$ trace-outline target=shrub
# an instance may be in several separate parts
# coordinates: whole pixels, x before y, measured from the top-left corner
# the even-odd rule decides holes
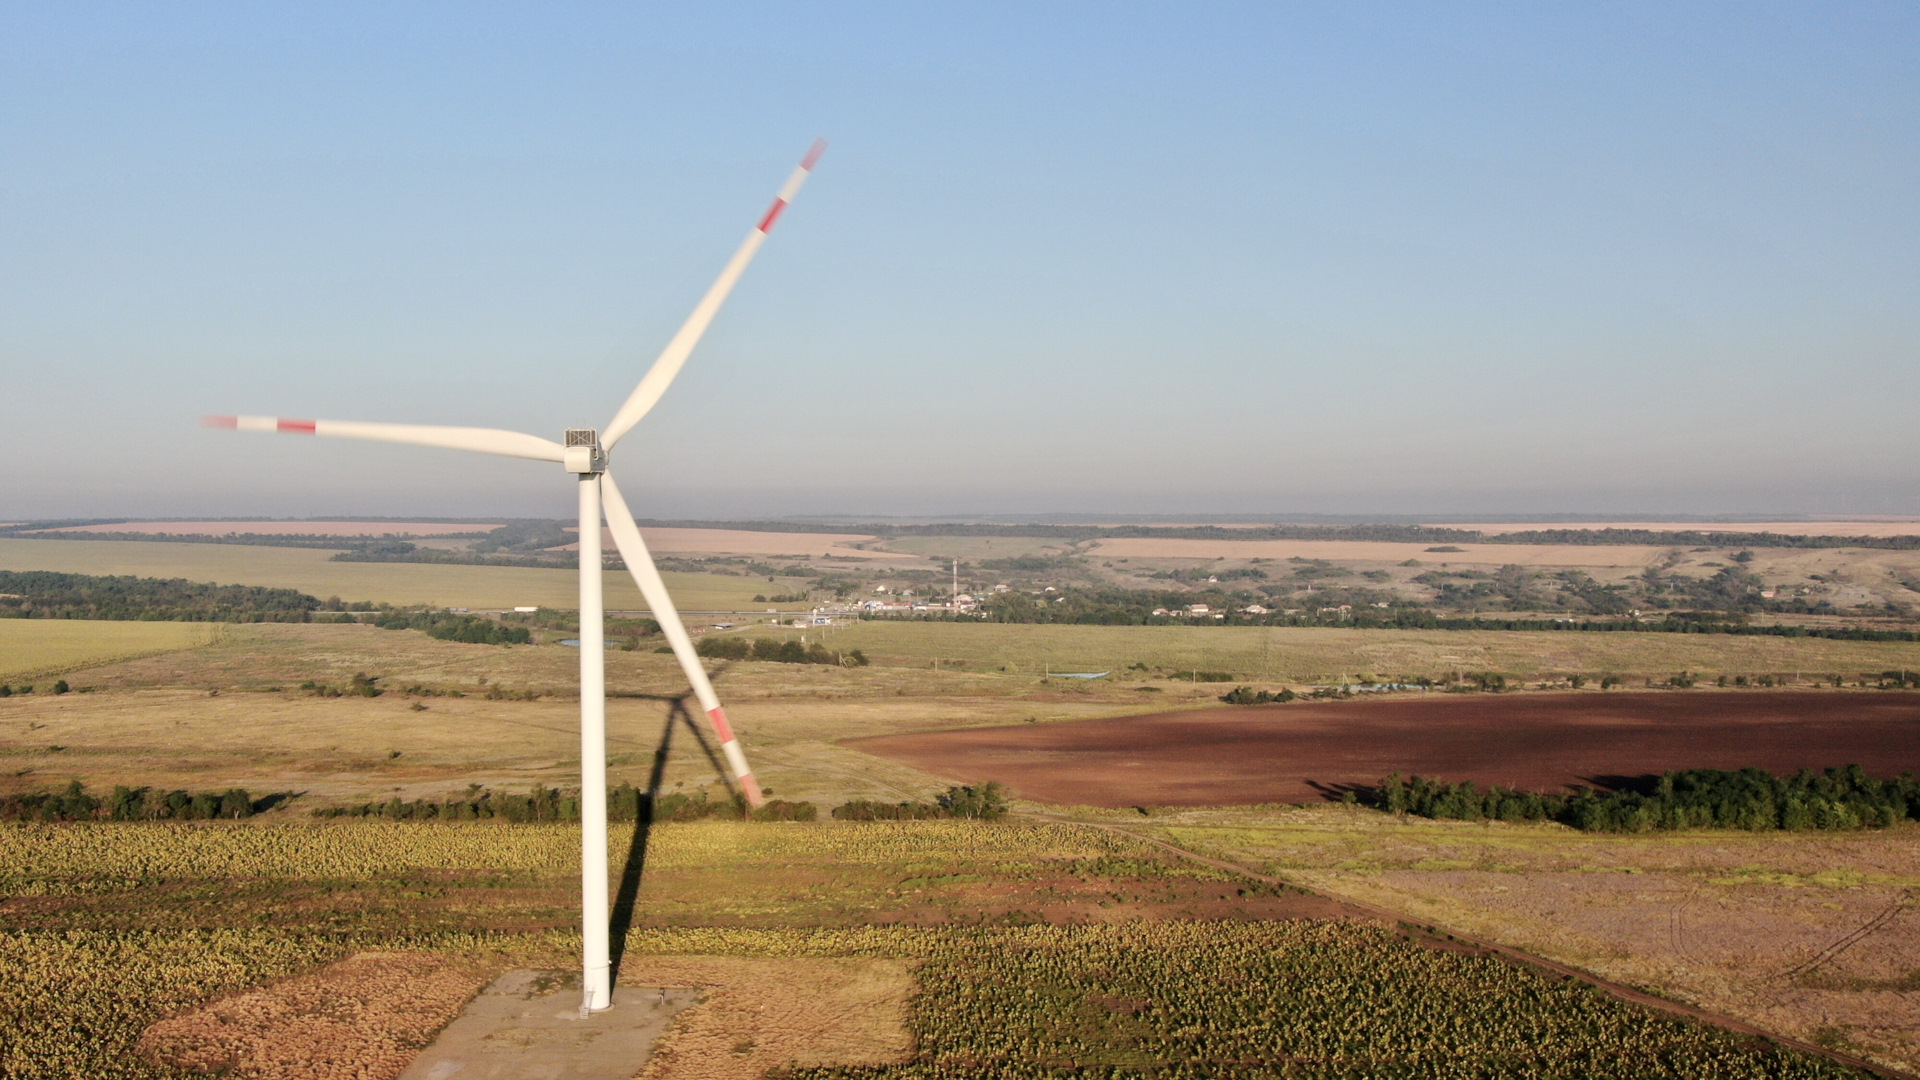
[[[1223,702],[1236,705],[1255,705],[1290,702],[1297,696],[1289,689],[1283,689],[1277,693],[1264,690],[1256,691],[1246,686],[1240,686],[1219,698]]]
[[[922,820],[944,818],[968,818],[982,820],[995,820],[1005,815],[1008,808],[1004,789],[996,781],[980,786],[954,786],[932,802],[903,802],[894,804],[864,800],[854,800],[834,809],[832,817],[839,820],[862,821],[903,820]]]

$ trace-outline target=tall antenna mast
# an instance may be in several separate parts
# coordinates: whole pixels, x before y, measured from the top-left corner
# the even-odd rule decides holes
[[[957,556],[952,561],[953,571],[953,581],[951,607],[953,614],[957,617],[959,610],[957,575]]]

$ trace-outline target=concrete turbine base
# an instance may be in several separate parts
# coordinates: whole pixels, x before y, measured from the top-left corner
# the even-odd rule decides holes
[[[698,1001],[697,989],[617,986],[611,1008],[587,1014],[581,1008],[581,972],[521,969],[504,974],[482,991],[400,1075],[404,1080],[630,1080],[649,1058],[653,1043],[675,1014]]]

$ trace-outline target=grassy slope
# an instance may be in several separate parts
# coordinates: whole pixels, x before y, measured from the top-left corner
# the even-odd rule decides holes
[[[331,562],[329,551],[316,549],[128,541],[72,541],[0,539],[0,569],[57,571],[106,575],[122,574],[292,588],[323,598],[495,609],[529,605],[569,608],[578,607],[577,574],[571,570],[424,564]],[[679,606],[691,610],[779,607],[752,603],[753,595],[787,587],[756,578],[666,572],[664,577]],[[611,609],[634,609],[646,606],[628,574],[623,572],[606,574],[606,602]]]

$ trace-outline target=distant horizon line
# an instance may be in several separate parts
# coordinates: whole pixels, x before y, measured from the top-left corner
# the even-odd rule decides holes
[[[655,527],[708,527],[733,523],[792,523],[797,525],[928,524],[1115,525],[1465,525],[1653,523],[1664,524],[1833,523],[1920,522],[1920,515],[1757,511],[1742,514],[1603,513],[1579,512],[1516,514],[1296,513],[1250,514],[1116,513],[1053,513],[829,514],[738,515],[645,519],[640,522]],[[463,516],[334,514],[313,516],[217,515],[70,517],[0,520],[0,528],[23,531],[121,524],[219,523],[344,523],[495,524],[520,521],[563,520],[557,517],[502,515]]]

